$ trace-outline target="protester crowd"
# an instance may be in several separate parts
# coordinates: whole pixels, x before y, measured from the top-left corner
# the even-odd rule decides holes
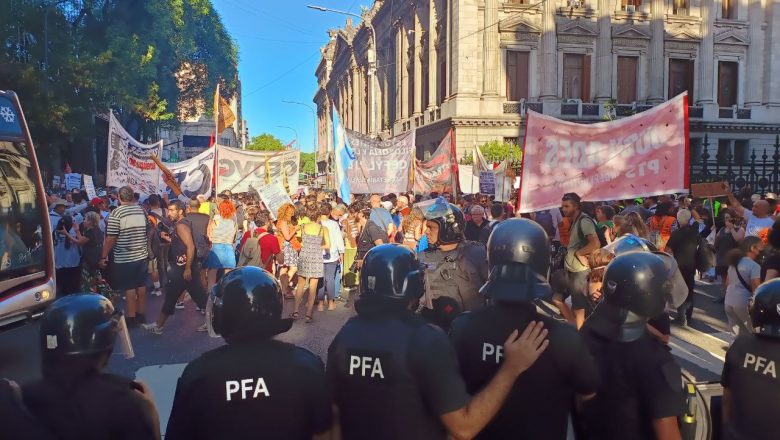
[[[360,317],[378,317],[389,303],[366,301],[372,294],[406,301],[414,290],[413,313],[448,332],[461,364],[461,373],[451,373],[451,351],[435,335],[418,330],[401,344],[414,343],[404,350],[414,377],[425,377],[424,394],[449,391],[447,399],[433,403],[438,414],[461,408],[457,422],[441,416],[445,431],[456,437],[471,437],[485,427],[484,436],[501,439],[509,425],[543,434],[500,412],[495,423],[469,416],[468,409],[495,415],[508,394],[507,408],[526,405],[511,395],[511,382],[530,367],[550,343],[557,360],[554,368],[541,360],[545,373],[529,373],[516,380],[532,388],[537,374],[542,383],[566,365],[577,366],[571,393],[558,396],[569,403],[575,394],[584,401],[600,396],[591,408],[603,406],[634,385],[629,382],[599,386],[614,368],[641,370],[650,376],[641,395],[658,405],[649,416],[657,438],[674,438],[682,405],[650,377],[660,371],[673,382],[680,372],[667,350],[655,351],[669,344],[672,323],[685,327],[693,320],[695,279],[722,283],[724,308],[731,331],[745,338],[759,325],[750,305],[769,280],[780,277],[780,226],[775,225],[775,213],[780,211],[775,194],[755,195],[746,190],[718,199],[696,199],[676,194],[631,200],[590,202],[573,193],[562,194],[560,208],[518,215],[512,202],[494,201],[492,196],[440,194],[375,194],[356,197],[348,204],[324,189],[300,193],[271,212],[256,195],[224,193],[187,201],[156,196],[142,197],[128,187],[107,191],[89,201],[81,192],[49,195],[59,299],[80,292],[95,292],[122,306],[128,327],[139,327],[161,336],[168,319],[190,299],[207,321],[197,329],[223,335],[229,346],[214,356],[245,356],[262,365],[266,355],[308,364],[307,371],[321,369],[316,360],[288,357],[269,345],[250,355],[237,326],[258,313],[268,322],[261,334],[271,336],[287,330],[296,319],[309,324],[341,303],[357,310],[358,316],[346,324],[332,344],[328,368],[353,370],[359,366],[363,376],[394,374],[369,363],[376,352],[370,335],[391,335],[410,323],[396,310],[389,315],[402,320],[386,328]],[[199,375],[223,376],[234,367],[219,367],[202,357],[184,372],[168,428],[170,438],[193,438],[189,417],[207,409],[211,398],[190,387]],[[470,344],[489,326],[495,343],[482,345],[481,360],[469,360]],[[549,308],[550,318],[500,304],[518,300]],[[147,318],[146,295],[164,295],[163,307],[154,322]],[[522,315],[528,327],[519,339],[515,331],[497,352],[514,323],[504,326],[501,321]],[[626,291],[621,282],[662,299],[651,308]],[[229,306],[231,296],[253,295],[257,305],[241,316],[241,305]],[[497,365],[504,354],[513,369],[484,371],[483,362],[493,354]],[[367,427],[353,425],[341,415],[347,439],[368,435]],[[611,426],[596,426],[588,438],[622,438]],[[312,386],[295,392],[321,403],[315,375],[306,379]],[[336,394],[339,407],[352,417],[367,411]],[[621,345],[620,362],[602,338],[606,335],[637,346]],[[323,415],[312,422],[310,433],[327,431],[332,418]],[[358,385],[350,377],[332,377],[345,390]],[[509,376],[509,387],[496,385],[492,374]],[[388,392],[387,399],[404,399],[382,387],[368,394]],[[255,397],[267,391],[260,378],[254,388]],[[285,298],[293,305],[287,316],[280,316]],[[351,346],[360,347],[361,357],[347,356]],[[434,434],[440,429],[421,420],[420,424]],[[604,329],[620,326],[619,337]],[[393,433],[406,436],[412,432],[400,428]],[[556,415],[569,404],[548,410]],[[724,370],[724,386],[733,388]],[[588,343],[579,346],[578,331]],[[396,340],[378,338],[382,346]],[[278,425],[290,415],[279,414]],[[497,398],[498,406],[483,401]]]

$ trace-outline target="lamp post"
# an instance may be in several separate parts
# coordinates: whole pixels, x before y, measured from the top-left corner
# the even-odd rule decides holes
[[[295,136],[295,141],[298,145],[300,149],[300,145],[298,141],[298,135],[297,130],[294,129],[294,128],[287,126],[283,126],[279,125],[278,128],[283,128],[288,129],[294,132]]]
[[[377,126],[377,91],[378,87],[377,70],[377,37],[375,29],[369,19],[365,21],[361,15],[345,11],[333,9],[315,5],[307,5],[308,8],[324,12],[328,12],[360,18],[370,28],[372,43],[367,53],[368,67],[368,78],[370,86],[369,95],[371,101],[369,115],[369,134],[375,137],[378,131]]]
[[[317,113],[311,105],[301,102],[297,101],[293,101],[283,100],[282,102],[287,104],[291,104],[303,106],[307,108],[312,114],[314,119],[314,129],[313,133],[314,151],[316,154],[318,151],[318,137],[317,133],[318,123]]]

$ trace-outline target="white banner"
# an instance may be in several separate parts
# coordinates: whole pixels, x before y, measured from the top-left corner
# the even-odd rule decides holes
[[[460,191],[465,194],[474,194],[479,193],[479,179],[478,175],[475,176],[473,172],[474,167],[471,165],[458,165],[459,169],[459,175],[458,175]]]
[[[143,195],[157,194],[160,176],[160,170],[150,158],[152,154],[160,157],[162,150],[162,141],[149,145],[143,144],[132,138],[111,112],[109,126],[107,164],[107,186],[119,187],[130,186],[136,192]]]
[[[233,193],[242,193],[248,191],[250,185],[255,188],[260,188],[272,182],[277,182],[290,193],[294,194],[298,189],[298,177],[300,157],[300,151],[296,150],[270,151],[261,151],[243,150],[221,146],[217,146],[218,173],[216,181],[218,194],[228,189]]]
[[[261,187],[257,190],[261,199],[270,213],[274,220],[276,220],[276,214],[281,206],[287,203],[292,204],[292,200],[285,190],[279,182],[274,182],[274,183]]]
[[[74,189],[80,189],[81,185],[82,175],[78,173],[68,173],[64,175],[65,179],[65,188],[68,192]]]
[[[171,171],[180,187],[184,196],[189,199],[194,199],[197,195],[202,194],[209,198],[212,190],[212,181],[215,156],[216,152],[214,148],[209,148],[193,158],[184,161],[173,163],[164,163],[165,167]],[[162,192],[168,192],[170,197],[173,197],[172,193],[163,180],[162,172],[158,184]]]
[[[84,183],[84,187],[87,193],[89,200],[91,200],[97,197],[97,193],[95,189],[93,180],[92,176],[88,175],[83,175]]]

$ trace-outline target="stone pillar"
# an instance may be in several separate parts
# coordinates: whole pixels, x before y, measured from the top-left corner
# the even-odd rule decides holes
[[[402,86],[405,76],[404,72],[403,51],[404,53],[403,45],[403,27],[399,26],[396,30],[396,49],[395,66],[396,70],[395,81],[395,88],[394,92],[396,100],[395,105],[396,107],[395,118],[397,122],[403,119],[402,113],[403,101],[404,101],[403,97]]]
[[[595,98],[596,102],[605,102],[612,98],[612,64],[613,60],[612,53],[611,28],[611,16],[612,12],[610,8],[611,4],[611,0],[598,0],[598,35],[596,43],[596,65],[599,66],[596,78],[596,91]]]
[[[409,68],[411,62],[409,58],[409,41],[408,28],[404,22],[400,27],[401,33],[401,61],[401,86],[400,90],[401,98],[401,119],[404,120],[409,117],[409,91],[410,81]]]
[[[750,40],[750,44],[747,49],[746,75],[745,90],[745,103],[746,107],[761,105],[762,103],[764,56],[764,33],[761,28],[764,20],[764,14],[761,0],[750,0],[748,8],[748,21],[749,25],[748,30]]]
[[[498,21],[498,0],[485,0],[484,15],[485,29],[483,31],[483,85],[482,96],[498,96],[499,63],[499,45],[500,39],[498,26],[490,26]]]
[[[423,52],[422,41],[423,32],[419,14],[415,9],[414,16],[414,23],[413,50],[412,62],[414,67],[414,81],[413,85],[414,91],[413,114],[416,117],[422,115],[422,85],[423,81],[422,76],[422,65],[423,61],[421,56]]]
[[[715,10],[716,4],[714,0],[703,0],[701,9],[702,27],[702,39],[700,47],[699,68],[699,88],[698,104],[715,104],[713,85],[713,76],[715,72],[714,53],[714,35],[713,37],[714,26]]]
[[[647,102],[650,104],[657,104],[664,101],[664,92],[663,88],[664,80],[664,29],[665,11],[664,0],[652,0],[651,7],[651,37],[648,58],[648,63],[649,67],[648,72],[648,97]]]
[[[541,89],[540,98],[543,100],[554,100],[558,98],[557,43],[557,37],[555,19],[555,2],[550,1],[546,1],[543,6],[541,25],[542,30],[540,46],[541,44]]]
[[[362,97],[358,67],[354,64],[351,68],[352,82],[351,80],[352,88],[351,92],[352,106],[352,112],[353,130],[357,131],[361,131],[361,124],[360,122],[363,116],[362,112],[360,110],[360,104]]]
[[[780,5],[771,1],[767,3],[764,16],[767,23],[767,27],[764,45],[765,50],[764,73],[764,103],[772,107],[776,107],[780,106],[780,76],[776,74],[780,71],[780,52],[776,48],[776,43],[780,38]],[[751,45],[755,42],[751,41]]]
[[[436,79],[437,79],[438,63],[437,57],[436,42],[438,35],[436,24],[437,20],[435,5],[435,0],[429,0],[428,41],[428,110],[433,109],[436,105],[438,87]]]

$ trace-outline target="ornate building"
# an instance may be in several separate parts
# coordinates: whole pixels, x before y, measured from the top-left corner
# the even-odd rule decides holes
[[[376,0],[356,27],[349,19],[343,28],[329,31],[330,40],[322,50],[322,59],[316,71],[319,86],[314,98],[319,114],[319,152],[329,151],[332,143],[331,106],[335,107],[348,129],[388,138],[416,128],[418,157],[435,148],[448,129],[454,128],[459,159],[474,145],[493,140],[520,142],[523,135],[522,117],[528,109],[584,124],[641,112],[684,91],[688,90],[692,164],[708,153],[719,161],[746,164],[754,153],[760,157],[765,150],[771,157],[776,133],[780,132],[780,45],[774,37],[780,33],[780,8],[755,0],[497,0]]]

